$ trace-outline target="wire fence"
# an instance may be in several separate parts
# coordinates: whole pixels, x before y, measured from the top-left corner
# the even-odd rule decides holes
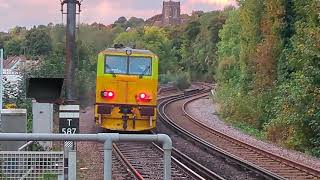
[[[47,179],[57,179],[62,176],[63,176],[64,172],[64,156],[63,152],[36,152],[14,151],[2,151],[0,154],[0,179],[12,180],[16,180]]]

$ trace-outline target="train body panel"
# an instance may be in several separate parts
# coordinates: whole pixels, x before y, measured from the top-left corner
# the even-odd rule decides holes
[[[141,131],[154,129],[156,125],[156,111],[157,99],[158,77],[158,57],[149,51],[130,49],[130,54],[127,53],[128,49],[109,49],[100,53],[98,58],[98,62],[96,86],[96,96],[95,115],[96,123],[103,128],[111,130],[126,131]]]

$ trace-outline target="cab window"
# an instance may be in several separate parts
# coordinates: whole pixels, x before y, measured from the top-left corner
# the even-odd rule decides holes
[[[105,65],[105,73],[108,74],[127,74],[127,57],[125,56],[106,56]]]
[[[134,75],[151,76],[152,74],[152,59],[149,57],[121,56],[106,56],[105,61],[105,74],[117,74]]]
[[[151,67],[152,63],[151,62],[151,58],[149,57],[130,57],[129,60],[129,74],[132,75],[139,75],[150,76],[152,68]]]

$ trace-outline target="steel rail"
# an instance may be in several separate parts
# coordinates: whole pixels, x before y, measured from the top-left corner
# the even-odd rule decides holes
[[[114,142],[113,146],[113,150],[114,148],[115,152],[120,158],[129,169],[132,174],[139,180],[144,180],[143,176],[137,171],[127,159],[120,150]]]
[[[158,110],[160,119],[166,124],[170,126],[175,130],[180,132],[181,133],[185,136],[197,143],[206,149],[208,149],[218,153],[227,158],[232,160],[240,165],[257,173],[263,176],[268,179],[284,179],[284,178],[273,173],[250,162],[236,156],[204,140],[183,128],[177,125],[165,112],[165,108],[170,104],[174,102],[194,96],[195,95],[185,96],[181,96],[181,95],[177,97],[169,97],[158,105]],[[205,89],[198,94],[204,94],[210,92],[210,89]]]
[[[187,166],[186,166],[184,162],[179,161],[176,157],[177,156],[173,156],[173,154],[172,154],[172,158],[173,162],[177,164],[181,168],[184,170],[194,178],[196,179],[203,180],[207,180],[212,179],[212,177],[210,178],[205,177],[200,175],[193,170],[191,169]],[[163,149],[156,144],[154,143],[152,143],[153,145],[158,151],[163,153],[164,152]],[[172,150],[172,153],[176,150],[174,147]]]
[[[183,104],[182,109],[183,113],[192,121],[199,126],[221,138],[225,139],[230,142],[251,150],[263,156],[268,157],[268,158],[286,165],[290,167],[311,175],[316,177],[320,179],[320,172],[317,170],[309,166],[290,160],[286,158],[262,149],[254,146],[238,139],[236,139],[224,133],[218,131],[205,125],[205,124],[201,122],[195,118],[189,113],[187,112],[186,107],[189,104],[194,101],[202,98],[208,96],[208,94],[205,94],[205,95],[197,97],[188,101]]]
[[[149,179],[158,179],[160,175],[151,170],[153,169],[157,170],[160,163],[161,156],[164,152],[164,150],[154,143],[150,144],[134,144],[136,143],[128,145],[124,144],[112,144],[115,151],[116,155],[121,156],[120,157],[124,162],[127,167],[129,167],[130,171],[133,172],[138,179],[143,180],[145,175]],[[204,180],[207,178],[204,178],[188,167],[179,161],[175,158],[171,156],[172,162],[172,175],[173,179],[180,178],[184,179],[185,178],[197,180]],[[141,149],[145,149],[147,153],[143,153],[141,157]],[[148,168],[141,168],[147,164]],[[150,165],[153,167],[150,169]]]
[[[172,154],[175,159],[178,159],[184,164],[190,168],[195,170],[196,172],[207,180],[211,180],[215,179],[220,180],[224,180],[226,179],[222,177],[216,173],[205,167],[188,156],[184,154],[175,148],[172,149]]]
[[[194,172],[194,176],[197,177],[199,177],[199,179],[203,179],[203,178],[207,180],[215,179],[220,180],[224,180],[226,179],[222,177],[216,173],[207,168],[201,164],[197,162],[188,156],[177,149],[173,147],[172,150],[172,160],[181,166],[181,167],[186,169],[186,171],[193,171],[190,173]],[[153,143],[155,147],[159,150],[163,152],[162,148],[157,145],[158,144]],[[153,132],[152,132],[152,133],[156,134]]]

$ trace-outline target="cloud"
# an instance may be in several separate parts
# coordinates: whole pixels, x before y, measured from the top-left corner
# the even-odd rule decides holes
[[[0,11],[2,9],[9,8],[9,3],[8,5],[7,1],[3,0],[0,0]]]
[[[117,1],[101,1],[97,3],[94,5],[84,7],[84,9],[82,15],[82,20],[89,23],[95,22],[99,22],[107,24],[113,23],[118,17],[123,16],[129,18],[133,16],[137,17],[146,18],[150,17],[158,13],[159,13],[157,8],[148,8],[140,9],[144,6],[139,6],[132,1],[124,0],[119,0]],[[138,0],[138,2],[141,1],[141,2],[144,0]]]
[[[192,4],[199,3],[208,4],[219,5],[223,5],[225,6],[230,4],[234,2],[231,0],[189,0],[188,2]]]
[[[32,27],[34,25],[53,23],[61,23],[60,0],[0,0],[0,31],[5,31],[17,25],[20,26]],[[162,12],[162,4],[163,0],[84,0],[82,4],[81,22],[89,23],[98,22],[106,24],[113,23],[118,17],[123,16],[129,18],[133,16],[140,17],[145,19]],[[223,8],[225,5],[235,4],[233,0],[181,0],[182,8],[182,12],[190,14],[194,10],[199,10],[210,11]]]
[[[235,0],[185,0],[184,4],[183,2],[182,5],[182,10],[184,13],[188,13],[194,10],[199,10],[210,11],[215,10],[222,9],[227,6],[232,5],[236,5],[236,4]]]

